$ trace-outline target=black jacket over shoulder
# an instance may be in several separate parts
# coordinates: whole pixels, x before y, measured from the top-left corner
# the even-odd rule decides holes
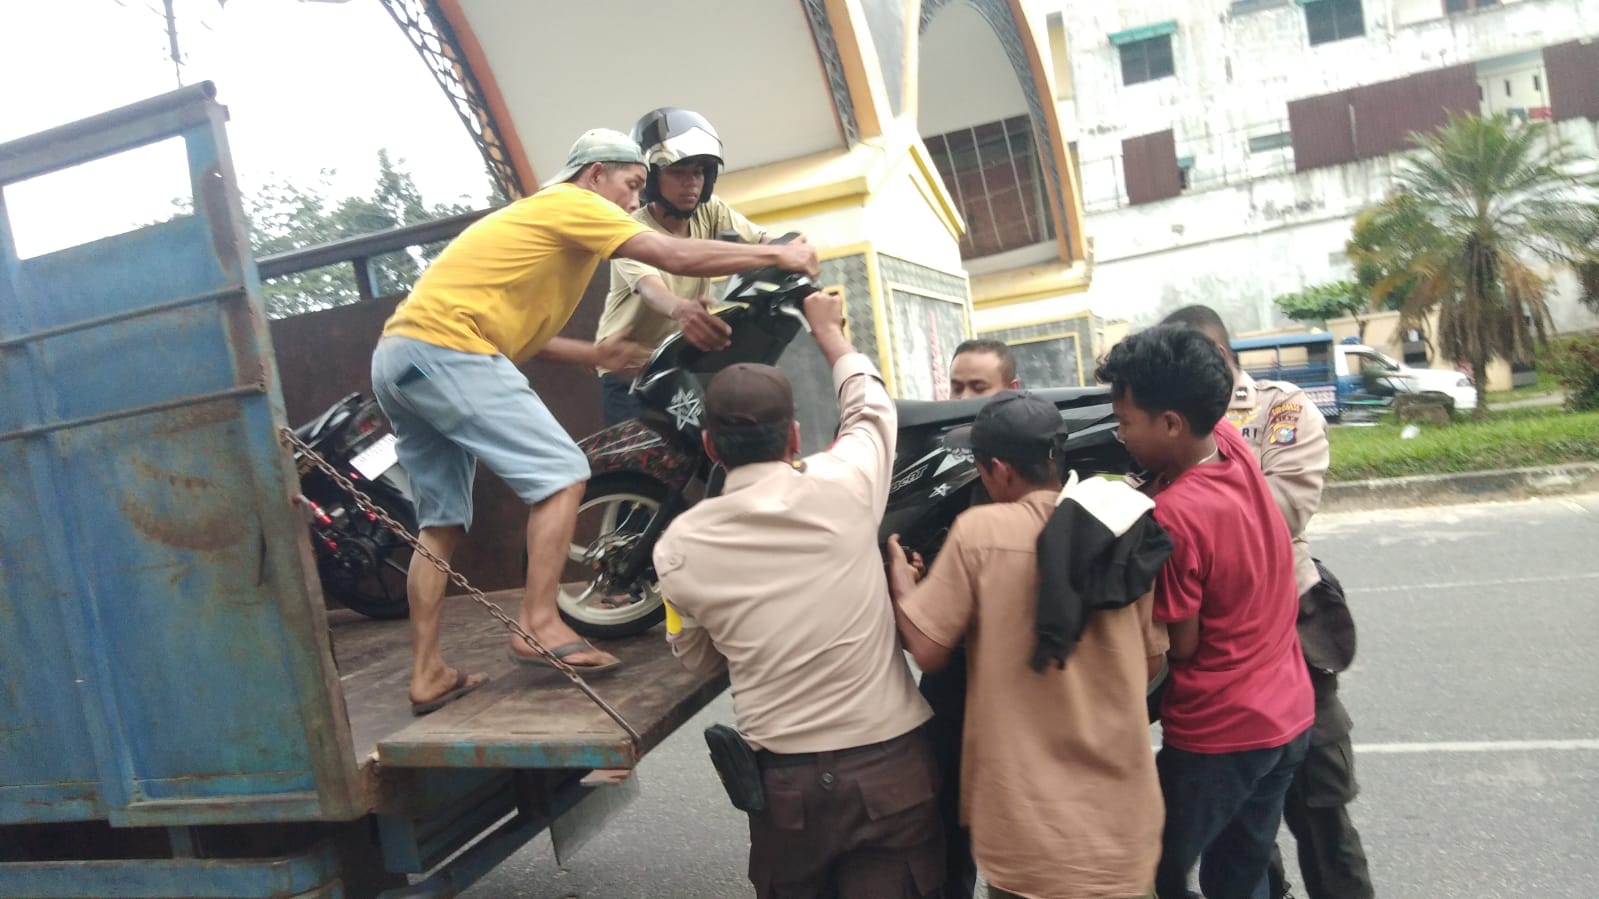
[[[1149,591],[1159,570],[1174,549],[1170,537],[1150,513],[1154,502],[1125,483],[1100,479],[1076,482],[1074,475],[1037,540],[1037,555],[1039,571],[1036,623],[1037,639],[1031,665],[1040,672],[1051,662],[1061,668],[1081,637],[1089,612],[1126,607]]]

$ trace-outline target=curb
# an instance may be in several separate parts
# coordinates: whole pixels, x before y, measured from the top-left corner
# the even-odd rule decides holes
[[[1320,511],[1359,511],[1495,501],[1511,501],[1537,497],[1599,491],[1599,463],[1570,463],[1544,467],[1414,476],[1328,483],[1324,489]]]

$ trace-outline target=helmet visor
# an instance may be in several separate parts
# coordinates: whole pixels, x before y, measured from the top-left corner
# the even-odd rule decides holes
[[[646,155],[648,164],[652,166],[669,166],[693,158],[708,158],[718,166],[722,165],[721,144],[718,138],[702,129],[695,127],[664,140],[648,148]]]

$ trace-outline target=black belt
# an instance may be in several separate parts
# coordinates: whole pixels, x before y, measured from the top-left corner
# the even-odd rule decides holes
[[[808,765],[861,755],[884,752],[895,748],[901,743],[912,739],[920,730],[916,729],[898,737],[875,743],[837,750],[802,753],[778,753],[760,749],[756,754],[759,765],[764,768],[773,767],[791,767]]]

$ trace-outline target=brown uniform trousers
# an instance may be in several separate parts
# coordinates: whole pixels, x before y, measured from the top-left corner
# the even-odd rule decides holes
[[[750,875],[758,899],[934,899],[941,896],[944,882],[944,840],[935,800],[939,778],[925,734],[919,729],[894,739],[854,749],[792,755],[759,752],[767,803],[765,812],[750,815]]]

